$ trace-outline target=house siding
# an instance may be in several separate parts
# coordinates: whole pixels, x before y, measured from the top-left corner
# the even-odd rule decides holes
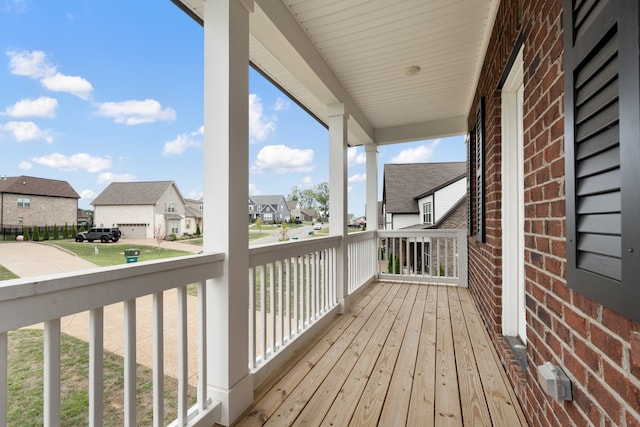
[[[466,178],[455,182],[435,192],[434,197],[434,223],[439,220],[467,193],[467,187]]]
[[[148,224],[145,234],[145,238],[153,238],[153,231],[155,224],[152,223],[154,210],[153,205],[127,205],[123,206],[115,205],[95,206],[94,221],[94,225],[107,227],[114,226],[120,226],[123,224]],[[127,238],[129,233],[126,228],[123,228],[123,238]]]
[[[640,426],[640,324],[623,317],[569,288],[566,281],[566,245],[564,130],[564,99],[562,23],[562,0],[527,2],[512,0],[501,2],[468,122],[471,131],[475,122],[475,107],[481,97],[485,97],[485,187],[486,243],[478,243],[474,235],[469,238],[469,284],[479,310],[531,425],[575,426],[590,425]],[[524,138],[525,268],[527,335],[527,370],[522,368],[501,333],[502,291],[501,260],[501,97],[498,88],[500,79],[508,70],[508,60],[515,48],[520,33],[523,41],[524,79]],[[546,361],[560,365],[573,382],[573,401],[556,402],[542,390],[537,379],[536,367]],[[475,194],[471,194],[472,216],[476,213]],[[475,176],[475,163],[471,161],[470,176]],[[474,159],[473,145],[469,160]]]
[[[66,223],[70,226],[77,223],[78,206],[77,199],[58,197],[54,197],[5,193],[2,195],[3,211],[3,223],[7,225],[18,226],[20,216],[22,219],[22,225],[31,227],[49,225],[49,226],[58,225],[62,226]],[[30,207],[17,207],[18,198],[26,198],[30,199]]]

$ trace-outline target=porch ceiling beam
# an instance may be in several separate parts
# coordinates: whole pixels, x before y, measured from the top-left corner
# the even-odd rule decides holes
[[[458,116],[438,120],[384,128],[379,128],[375,129],[375,140],[378,145],[390,144],[438,138],[464,134],[468,131],[467,118],[464,116]]]
[[[357,145],[372,142],[374,138],[374,129],[367,119],[305,33],[295,20],[283,2],[270,0],[258,0],[250,21],[250,32],[311,92],[326,105],[343,103],[350,115],[349,125],[351,133],[357,141],[351,142]]]

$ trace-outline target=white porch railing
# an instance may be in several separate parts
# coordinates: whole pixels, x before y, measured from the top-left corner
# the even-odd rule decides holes
[[[348,257],[349,263],[348,276],[349,284],[348,289],[350,295],[361,287],[373,281],[377,276],[378,271],[377,258],[377,231],[367,231],[363,232],[352,233],[348,235]]]
[[[136,407],[137,400],[136,379],[136,298],[152,294],[153,344],[153,425],[164,425],[165,400],[164,395],[163,297],[166,290],[176,289],[178,296],[175,314],[178,318],[178,418],[171,424],[176,426],[199,425],[211,425],[220,418],[220,404],[209,399],[206,384],[206,280],[223,275],[223,254],[207,254],[111,267],[26,279],[9,280],[0,284],[0,426],[6,426],[8,393],[8,331],[44,322],[44,418],[42,424],[46,426],[59,426],[61,422],[61,380],[60,375],[61,353],[61,318],[90,310],[89,323],[86,327],[89,332],[89,426],[103,425],[103,365],[104,307],[116,303],[122,303],[124,324],[124,425],[137,426]],[[187,285],[195,283],[198,288],[198,371],[197,403],[189,409],[187,397],[188,372],[187,367]]]
[[[249,305],[249,351],[250,369],[255,372],[271,360],[296,338],[300,336],[325,315],[337,307],[336,254],[341,241],[341,237],[326,237],[250,248],[249,273],[250,298]]]
[[[458,286],[467,287],[467,253],[466,230],[395,230],[391,231],[378,231],[379,251],[379,274],[381,279],[392,280],[400,280],[423,281],[433,283],[457,284]]]

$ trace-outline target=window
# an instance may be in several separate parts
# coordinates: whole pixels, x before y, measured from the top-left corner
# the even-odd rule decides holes
[[[167,208],[167,212],[172,213],[174,213],[176,211],[175,204],[174,202],[169,202]]]
[[[423,223],[426,224],[432,224],[432,202],[428,202],[423,204]]]
[[[257,205],[257,209],[259,212],[262,208],[262,205],[257,204],[259,205]]]
[[[266,221],[273,221],[273,214],[271,213],[266,213],[264,214],[263,215],[263,220]]]
[[[638,224],[640,213],[639,183],[637,165],[640,160],[640,90],[638,44],[638,2],[619,2],[611,0],[600,0],[595,7],[590,1],[564,0],[565,120],[565,146],[567,241],[567,283],[574,290],[635,321],[640,321],[638,306],[640,291],[637,280],[640,274],[640,228]]]
[[[254,206],[252,205],[249,206],[249,211],[253,211],[254,210]]]
[[[191,227],[191,222],[189,221],[188,220],[185,224],[185,227],[188,231]]]
[[[30,207],[30,199],[28,198],[18,198],[17,201],[17,207],[22,207],[26,208]]]
[[[179,232],[179,222],[177,221],[170,221],[170,232],[173,234],[178,234]]]
[[[203,206],[201,203],[199,206],[199,210],[202,211],[203,211]]]

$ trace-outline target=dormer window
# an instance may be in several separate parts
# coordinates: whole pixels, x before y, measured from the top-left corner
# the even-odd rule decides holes
[[[422,215],[423,213],[423,223],[426,224],[431,224],[433,223],[432,210],[432,203],[428,202],[423,204]]]

